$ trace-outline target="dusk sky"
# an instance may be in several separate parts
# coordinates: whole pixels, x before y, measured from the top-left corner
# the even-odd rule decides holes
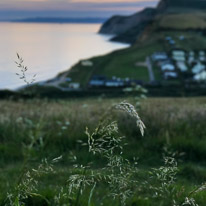
[[[131,14],[140,10],[146,7],[154,7],[158,4],[158,0],[102,0],[0,0],[0,20],[14,19],[18,18],[33,17],[109,17],[115,14],[120,14],[124,15]]]

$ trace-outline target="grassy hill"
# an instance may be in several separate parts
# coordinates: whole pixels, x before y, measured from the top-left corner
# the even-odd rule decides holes
[[[188,51],[206,49],[206,39],[203,32],[206,30],[206,14],[200,10],[185,9],[185,8],[174,9],[174,7],[170,7],[170,10],[164,13],[158,15],[145,27],[143,32],[139,33],[139,29],[143,29],[142,25],[137,26],[114,38],[114,40],[126,41],[129,39],[135,43],[129,48],[113,52],[104,56],[96,57],[89,59],[94,65],[90,67],[85,67],[80,62],[75,65],[68,71],[62,74],[71,78],[75,82],[79,82],[83,88],[86,88],[90,78],[94,75],[103,75],[110,79],[113,75],[120,78],[131,78],[143,81],[148,84],[149,80],[149,74],[146,66],[139,66],[144,64],[138,64],[145,62],[146,57],[151,55],[155,52],[162,51],[170,52],[170,50],[174,48],[167,44],[164,37],[171,36],[176,42],[175,48],[181,48]],[[157,81],[163,81],[159,70],[154,68],[155,77]],[[185,40],[180,42],[179,38],[180,35],[185,35]]]
[[[93,66],[89,67],[85,67],[81,65],[81,63],[76,64],[74,67],[72,67],[67,76],[71,78],[73,80],[71,81],[80,82],[84,88],[87,84],[90,78],[94,75],[104,75],[110,78],[113,76],[115,76],[123,78],[127,77],[131,78],[135,78],[143,80],[148,81],[148,73],[146,68],[136,67],[135,64],[138,60],[144,61],[145,54],[144,51],[139,51],[134,47],[123,50],[117,51],[107,55],[99,57],[88,59],[93,62]]]
[[[203,12],[198,12],[193,10],[193,12],[182,13],[168,14],[164,14],[156,18],[158,19],[156,20],[159,28],[166,29],[183,30],[192,29],[190,30],[195,30],[202,29],[202,30],[206,29],[206,14]]]
[[[161,0],[158,6],[158,10],[159,9],[163,11],[165,11],[167,9],[172,7],[177,8],[184,8],[201,9],[206,9],[206,1],[204,0]]]
[[[194,32],[179,31],[176,29],[172,31],[160,30],[160,28],[164,28],[165,23],[168,18],[171,19],[168,15],[166,18],[148,28],[140,38],[134,45],[129,48],[113,52],[109,54],[103,56],[91,58],[90,57],[89,61],[93,62],[93,66],[89,67],[85,67],[80,62],[73,66],[70,70],[59,75],[62,76],[66,76],[71,78],[75,82],[79,82],[83,88],[87,87],[88,82],[93,75],[104,75],[109,78],[113,76],[124,78],[128,77],[132,78],[146,82],[149,82],[149,76],[148,72],[147,67],[141,66],[137,66],[139,62],[144,62],[147,56],[151,56],[154,52],[163,51],[169,52],[173,48],[165,42],[165,36],[172,36],[176,41],[176,48],[183,48],[188,51],[193,50],[200,50],[206,48],[206,38],[198,33]],[[154,70],[156,76],[156,80],[162,80],[159,71]],[[180,42],[179,37],[180,35],[185,35],[185,40]],[[165,25],[173,25],[172,22]]]

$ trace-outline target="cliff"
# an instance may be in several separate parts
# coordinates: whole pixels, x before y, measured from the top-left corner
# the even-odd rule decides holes
[[[142,11],[130,16],[114,16],[104,23],[99,32],[99,33],[106,34],[110,34],[117,35],[111,40],[116,41],[131,43],[132,44],[136,42],[138,38],[144,31],[146,27],[150,25],[156,18],[154,17],[164,14],[171,14],[169,13],[181,14],[185,12],[197,10],[206,10],[206,0],[161,0],[157,7],[158,8],[149,8],[145,9]]]
[[[108,20],[101,28],[100,33],[117,35],[111,40],[116,41],[127,42],[132,43],[131,47],[113,52],[103,56],[91,58],[88,61],[92,62],[92,66],[86,67],[82,65],[81,61],[75,65],[69,70],[59,75],[59,78],[63,79],[67,77],[80,84],[82,88],[88,88],[88,83],[94,75],[107,77],[108,79],[112,79],[113,75],[119,78],[126,78],[135,79],[147,84],[149,80],[148,72],[144,64],[145,59],[149,56],[158,51],[164,51],[169,53],[173,47],[165,41],[165,37],[172,37],[175,41],[175,47],[184,49],[186,51],[206,50],[206,44],[205,34],[206,28],[206,14],[204,8],[205,8],[206,0],[200,2],[197,0],[162,0],[158,5],[156,9],[146,9],[133,15],[125,17],[121,16],[115,16]],[[155,69],[155,77],[157,82],[162,83],[162,73]],[[180,40],[179,36],[184,36],[185,40]],[[201,4],[196,5],[197,1]],[[186,1],[188,4],[184,5]]]
[[[138,25],[144,22],[148,22],[152,20],[154,17],[156,13],[156,9],[148,8],[142,11],[130,16],[114,16],[104,23],[99,32],[99,33],[106,34],[121,34]]]

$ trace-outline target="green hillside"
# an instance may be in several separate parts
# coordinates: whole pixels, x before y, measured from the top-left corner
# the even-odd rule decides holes
[[[165,29],[174,29],[178,30],[195,29],[206,29],[206,14],[203,12],[199,12],[195,11],[193,12],[185,13],[167,14],[162,15],[158,17],[157,18],[157,24],[160,28]]]
[[[144,33],[140,40],[135,43],[132,47],[125,49],[113,52],[104,56],[96,57],[89,59],[94,65],[90,67],[83,66],[80,62],[73,66],[70,70],[60,74],[60,76],[65,75],[71,78],[73,82],[79,82],[84,89],[93,75],[104,75],[109,78],[113,76],[124,78],[128,77],[146,82],[149,82],[149,76],[147,68],[142,66],[137,66],[137,62],[144,62],[147,56],[151,55],[155,52],[161,51],[165,51],[169,52],[172,48],[165,41],[165,37],[169,36],[173,37],[176,41],[176,47],[184,49],[190,51],[190,50],[205,49],[206,47],[206,39],[198,33],[189,33],[182,31],[153,31],[156,27],[152,29],[152,35],[150,30]],[[157,80],[161,81],[161,76],[159,71],[154,68],[154,72]],[[179,37],[180,35],[185,35],[185,40],[180,42]]]
[[[156,51],[157,50],[162,50],[162,45],[158,45],[160,44],[154,42],[153,46],[148,45],[148,47],[138,47],[134,46],[130,48],[114,52],[104,56],[92,58],[89,60],[93,62],[93,67],[86,67],[82,66],[80,62],[73,67],[72,67],[67,76],[71,78],[73,82],[79,82],[84,87],[86,86],[90,78],[94,75],[104,75],[110,79],[113,75],[114,76],[122,78],[127,78],[125,77],[133,78],[145,81],[149,81],[148,72],[146,67],[139,67],[135,66],[135,63],[139,61],[145,61],[146,56]]]
[[[116,76],[122,78],[128,77],[131,78],[135,78],[143,80],[148,81],[148,76],[147,69],[145,68],[137,68],[135,65],[136,61],[140,60],[144,61],[146,55],[145,52],[148,53],[147,49],[138,50],[134,47],[131,47],[131,48],[114,52],[110,54],[103,56],[89,59],[93,62],[93,67],[85,67],[81,65],[81,62],[76,65],[69,71],[67,76],[72,78],[72,80],[76,82],[81,82],[82,86],[86,86],[86,85],[91,77],[91,76],[96,74],[100,75],[104,75],[108,77]],[[155,46],[159,47],[159,44]]]
[[[179,8],[184,8],[201,9],[206,9],[206,1],[204,0],[161,0],[158,6],[158,9],[163,10],[163,11],[168,8],[174,7]]]

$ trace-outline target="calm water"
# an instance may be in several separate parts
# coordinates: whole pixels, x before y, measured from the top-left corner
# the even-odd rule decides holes
[[[18,70],[14,62],[16,59],[16,51],[25,59],[25,65],[29,67],[28,76],[29,78],[33,74],[37,74],[36,79],[39,81],[48,79],[53,77],[58,73],[68,69],[79,60],[98,55],[107,53],[117,49],[127,47],[128,45],[117,43],[112,43],[108,41],[109,37],[107,36],[98,35],[97,32],[100,28],[100,24],[34,24],[12,23],[0,23],[0,89],[8,88],[13,89],[23,85],[22,81],[19,80],[15,74]]]

